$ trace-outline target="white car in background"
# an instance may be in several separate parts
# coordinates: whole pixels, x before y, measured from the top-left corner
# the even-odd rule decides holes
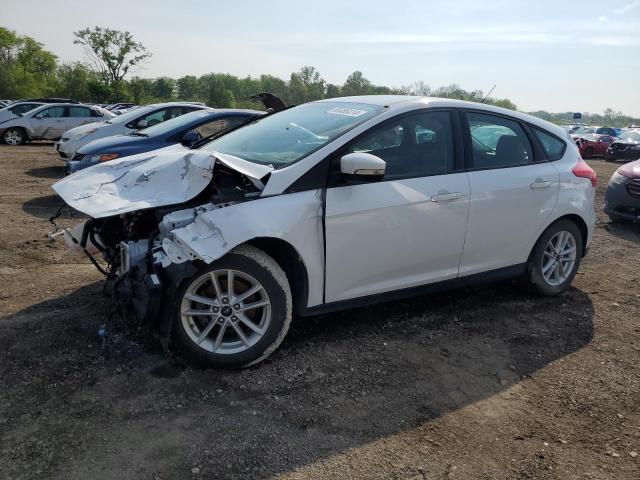
[[[33,140],[58,140],[66,130],[89,123],[105,121],[116,115],[98,107],[73,103],[57,103],[55,104],[46,104],[28,111],[16,117],[0,123],[0,134],[2,139],[6,144],[14,146]]]
[[[186,102],[167,102],[169,103],[156,104],[136,107],[126,113],[114,117],[103,123],[97,122],[65,131],[56,148],[61,159],[65,161],[72,160],[79,148],[94,140],[111,136],[131,133],[141,129],[146,128],[196,110],[207,108],[205,105]]]
[[[195,360],[215,367],[240,367],[255,364],[270,355],[283,340],[294,313],[304,316],[484,281],[521,277],[541,295],[556,295],[568,289],[593,238],[596,174],[582,159],[562,128],[529,115],[488,105],[446,99],[399,96],[366,96],[321,100],[266,115],[249,124],[186,151],[144,153],[94,166],[59,181],[52,188],[72,207],[91,217],[76,233],[81,246],[100,250],[114,275],[111,286],[120,311],[141,319]]]

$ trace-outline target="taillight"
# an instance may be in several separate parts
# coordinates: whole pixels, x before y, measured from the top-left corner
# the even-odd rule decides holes
[[[597,183],[597,177],[596,173],[585,161],[581,159],[576,164],[572,169],[572,173],[577,177],[586,178],[590,180],[593,187],[596,187]]]

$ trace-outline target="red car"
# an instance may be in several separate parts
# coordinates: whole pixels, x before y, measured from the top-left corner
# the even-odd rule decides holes
[[[586,134],[575,140],[578,147],[582,158],[590,158],[594,156],[604,156],[608,148],[616,138],[609,135],[591,134]]]

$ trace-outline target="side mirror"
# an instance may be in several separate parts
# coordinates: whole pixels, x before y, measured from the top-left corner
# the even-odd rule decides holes
[[[347,180],[356,181],[378,181],[382,179],[386,172],[386,162],[377,156],[363,152],[356,152],[342,156],[340,162],[341,173]]]
[[[186,147],[190,147],[195,143],[201,138],[197,131],[193,130],[188,130],[190,131],[185,132],[180,141],[181,144]]]
[[[139,120],[136,125],[137,128],[140,129],[146,128],[148,125],[148,124],[147,120],[141,119],[143,120]]]

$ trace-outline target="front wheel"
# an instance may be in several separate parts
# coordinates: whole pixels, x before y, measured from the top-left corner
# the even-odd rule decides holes
[[[9,128],[4,132],[3,137],[4,142],[8,145],[15,146],[23,144],[26,142],[26,136],[23,130],[19,128]]]
[[[261,361],[275,351],[286,335],[292,318],[292,302],[290,288],[285,274],[278,264],[264,252],[246,244],[235,249],[222,258],[203,268],[195,276],[184,283],[180,291],[177,309],[174,313],[174,339],[180,349],[193,360],[205,366],[227,368],[248,367]]]
[[[583,252],[583,241],[581,232],[574,222],[567,220],[561,220],[551,225],[541,236],[535,246],[527,265],[527,279],[529,284],[539,293],[550,296],[557,295],[565,291],[570,285],[577,272]]]

